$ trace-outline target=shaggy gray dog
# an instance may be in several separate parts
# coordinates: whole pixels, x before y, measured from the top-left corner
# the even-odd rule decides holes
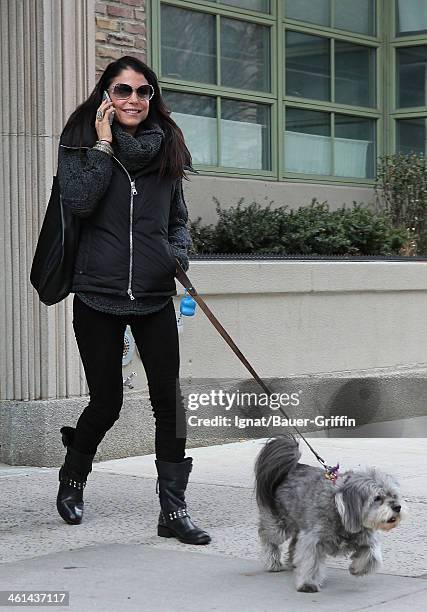
[[[351,553],[350,574],[359,576],[375,571],[382,561],[378,530],[387,531],[397,526],[403,514],[397,483],[391,477],[373,468],[363,471],[349,471],[339,476],[335,484],[326,478],[322,468],[297,463],[301,456],[297,441],[290,435],[268,441],[259,454],[255,464],[256,494],[260,513],[258,533],[266,556],[267,571],[295,570],[295,580],[297,591],[314,592],[319,590],[323,580],[324,561],[327,555]],[[283,565],[281,559],[281,546],[286,539],[290,539],[287,562]]]

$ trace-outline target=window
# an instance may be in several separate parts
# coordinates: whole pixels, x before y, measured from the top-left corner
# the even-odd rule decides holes
[[[376,17],[376,13],[375,0],[336,0],[333,2],[330,0],[282,0],[284,4],[286,18],[302,21],[349,31],[374,36],[376,29],[375,25]]]
[[[304,110],[291,107],[287,107],[285,122],[286,128],[284,141],[285,147],[285,164],[288,171],[299,173],[311,173],[320,175],[349,176],[364,178],[373,178],[375,165],[375,122],[372,120],[332,113]]]
[[[395,103],[395,107],[391,114],[391,118],[394,123],[395,150],[402,153],[427,153],[426,133],[427,111],[427,86],[426,82],[427,68],[427,0],[395,0],[395,35],[392,41],[395,60],[395,83],[394,92],[389,92]]]
[[[287,2],[283,2],[284,6],[284,12],[286,18],[325,26],[329,26],[331,14],[330,9],[330,0],[301,0],[297,2],[293,1]]]
[[[172,110],[174,120],[180,125],[192,154],[194,163],[215,168],[226,168],[233,172],[241,170],[252,172],[271,173],[272,167],[271,123],[272,107],[272,67],[271,52],[273,21],[261,23],[247,12],[244,19],[235,17],[235,8],[270,13],[270,2],[265,0],[228,0],[215,3],[228,6],[214,11],[194,10],[194,1],[191,7],[160,2],[160,45],[162,90],[167,103]],[[176,81],[180,84],[177,88],[168,88],[167,84]],[[200,5],[211,5],[211,2],[199,2]],[[230,89],[227,95],[223,89]]]
[[[349,176],[368,177],[373,178],[375,175],[375,122],[370,119],[345,115],[335,114],[335,133],[334,144],[335,174],[339,176]]]
[[[284,72],[285,90],[284,101],[283,164],[284,176],[299,175],[311,175],[360,179],[372,179],[375,175],[377,121],[380,115],[377,105],[377,45],[369,39],[376,31],[376,2],[369,0],[355,2],[322,0],[283,0],[284,12]],[[359,109],[359,116],[353,114],[355,108],[366,108],[365,113]],[[358,32],[357,40],[353,35],[347,35],[344,31]],[[298,98],[302,104],[298,107],[294,104]],[[304,31],[296,29],[299,21]],[[352,109],[352,114],[345,114],[345,109]]]
[[[376,51],[371,47],[356,44],[344,41],[335,41],[335,98],[337,102],[350,105],[371,107],[375,107],[376,103],[375,86],[376,63],[375,58]]]
[[[339,40],[335,41],[334,72],[332,76],[330,42],[329,38],[310,35],[288,30],[286,34],[286,93],[291,96],[321,100],[332,100],[331,74],[335,84],[335,100],[340,103],[358,106],[375,107],[375,50],[370,47]]]
[[[285,67],[286,95],[319,100],[330,100],[330,47],[328,38],[299,33],[292,31],[286,31],[286,44],[285,55],[286,59]]]
[[[376,20],[376,11],[375,0],[339,0],[335,2],[335,27],[341,29],[368,35],[374,36],[376,32],[375,22]]]
[[[427,119],[422,117],[418,117],[420,118],[397,120],[397,147],[398,151],[404,154],[410,154],[414,153],[421,154],[426,154],[427,123]]]
[[[332,175],[332,147],[330,117],[329,113],[299,109],[288,106],[285,116],[285,123],[286,127],[284,141],[285,151],[284,155],[286,168],[289,171],[299,173],[309,173],[323,175]]]
[[[214,97],[181,93],[170,91],[165,95],[168,106],[173,109],[173,118],[183,131],[187,145],[192,154],[193,163],[211,166],[218,166],[218,148],[216,118],[217,114],[216,105],[216,100]]]
[[[161,72],[162,76],[203,83],[216,83],[216,44],[215,19],[213,15],[187,10],[162,3],[161,23],[162,59]]]
[[[378,50],[383,41],[377,35],[378,8],[384,4],[377,0],[236,0],[152,0],[154,33],[153,66],[159,76],[163,94],[175,120],[181,126],[195,162],[202,172],[229,175],[241,175],[274,179],[309,180],[367,183],[375,176],[378,124],[381,117],[378,60]]]
[[[415,34],[427,33],[427,3],[423,0],[396,0],[396,36],[407,36]]]
[[[414,107],[426,105],[427,101],[426,76],[427,74],[427,45],[419,45],[421,46],[401,47],[397,49],[397,107]]]
[[[270,115],[268,106],[235,100],[223,100],[221,104],[221,151],[220,166],[250,169],[271,169],[270,156]]]
[[[221,84],[230,87],[260,91],[270,91],[270,70],[266,69],[270,64],[270,28],[265,26],[234,19],[222,18],[221,22]]]
[[[247,9],[255,11],[270,13],[270,0],[218,0],[223,4]]]

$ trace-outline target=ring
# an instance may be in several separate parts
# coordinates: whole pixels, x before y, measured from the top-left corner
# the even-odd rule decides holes
[[[102,110],[98,110],[96,114],[97,119],[100,121],[103,119],[104,115],[103,111]]]

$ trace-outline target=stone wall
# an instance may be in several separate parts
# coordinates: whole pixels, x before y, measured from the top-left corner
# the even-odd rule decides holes
[[[126,55],[131,55],[145,62],[147,57],[146,18],[146,0],[111,0],[107,1],[97,1],[95,5],[96,35],[95,51],[96,55],[96,80],[98,80],[107,65],[112,61]]]

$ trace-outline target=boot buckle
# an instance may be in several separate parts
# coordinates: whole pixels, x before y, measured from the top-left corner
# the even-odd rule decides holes
[[[169,512],[168,515],[169,520],[173,521],[173,520],[181,518],[188,516],[186,508],[182,508],[175,511]]]
[[[70,477],[62,476],[61,471],[59,479],[61,483],[65,485],[70,486],[79,490],[83,490],[85,487],[87,483],[87,481],[82,481],[76,480]]]

